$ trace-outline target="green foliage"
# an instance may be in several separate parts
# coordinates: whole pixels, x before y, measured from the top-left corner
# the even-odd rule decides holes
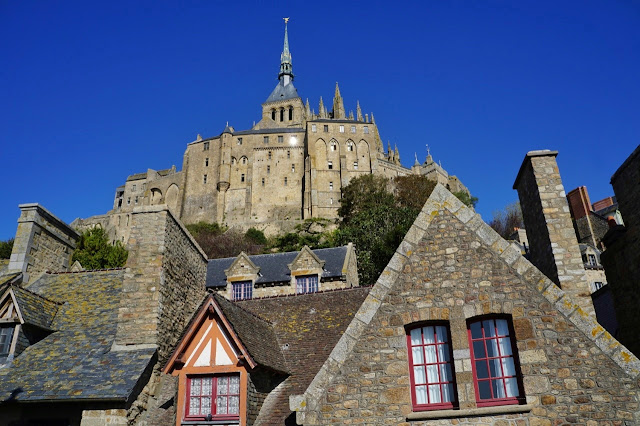
[[[275,237],[271,245],[271,251],[280,252],[299,251],[306,245],[313,249],[329,247],[333,246],[333,232],[327,231],[326,227],[332,223],[328,219],[313,218],[305,220],[303,223],[297,225],[294,232],[287,233],[283,235]]]
[[[84,269],[100,269],[121,267],[125,265],[128,256],[128,252],[120,242],[116,241],[114,245],[110,244],[105,231],[99,227],[95,227],[82,233],[76,249],[72,257],[72,261],[79,261]]]
[[[250,228],[249,228],[245,234],[245,237],[252,241],[256,244],[262,245],[266,245],[267,243],[267,239],[265,236],[264,232],[252,227]]]
[[[366,175],[353,179],[343,190],[343,197],[339,213],[342,217],[339,227],[334,236],[335,245],[341,245],[353,242],[356,247],[360,285],[373,284],[389,261],[436,185],[423,176],[414,175],[396,178],[392,181],[378,176]],[[388,189],[394,188],[395,195]]]
[[[10,239],[5,241],[0,241],[0,259],[8,259],[10,258],[14,242],[13,238]]]
[[[193,237],[197,239],[198,236],[202,234],[207,234],[218,235],[224,232],[224,229],[217,223],[209,223],[202,221],[195,224],[186,225],[187,230],[190,232]]]
[[[452,193],[459,199],[459,200],[463,202],[466,206],[475,208],[475,207],[478,202],[479,201],[477,197],[472,196],[468,193],[464,191],[460,191]]]

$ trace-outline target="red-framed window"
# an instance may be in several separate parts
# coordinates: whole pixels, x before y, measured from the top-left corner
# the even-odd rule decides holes
[[[484,318],[468,322],[468,334],[477,404],[479,407],[501,405],[518,404],[524,401],[518,360],[515,345],[513,338],[514,334],[510,320],[503,318]]]
[[[457,405],[456,388],[452,360],[452,351],[450,341],[450,333],[447,324],[430,324],[407,329],[407,344],[408,348],[412,403],[414,411],[453,408]]]
[[[239,418],[240,410],[240,378],[239,374],[233,374],[231,375],[209,376],[195,376],[187,377],[187,392],[185,416],[186,419],[205,419],[210,418],[222,420],[233,420]]]
[[[232,283],[232,300],[243,300],[252,298],[252,294],[253,286],[251,281],[240,281]]]
[[[318,275],[308,275],[304,276],[296,276],[296,293],[300,294],[305,293],[313,293],[318,291]]]

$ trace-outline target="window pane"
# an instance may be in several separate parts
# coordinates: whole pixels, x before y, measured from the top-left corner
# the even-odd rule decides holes
[[[476,361],[475,366],[476,364],[476,372],[477,376],[479,379],[488,378],[489,376],[486,361]]]
[[[200,414],[200,399],[198,398],[190,398],[189,409],[189,413],[192,415],[196,415]]]
[[[490,339],[485,341],[486,343],[487,356],[490,357],[494,357],[498,356],[497,341],[496,339]]]
[[[200,414],[210,414],[211,412],[211,397],[207,396],[208,397],[202,397],[201,400],[201,407],[199,415]]]
[[[442,398],[443,402],[450,402],[454,401],[453,384],[449,383],[442,386]]]
[[[515,397],[519,396],[519,392],[516,378],[507,378],[505,380],[507,395],[507,397]]]
[[[229,398],[229,406],[228,413],[231,414],[239,414],[239,396],[232,396],[230,397]]]
[[[429,402],[432,403],[438,403],[442,402],[440,387],[439,385],[430,385],[428,386],[429,394]]]
[[[470,328],[471,330],[471,335],[473,339],[479,339],[483,337],[482,332],[482,327],[480,322],[474,322],[476,323],[472,323]]]
[[[422,328],[423,332],[424,340],[425,344],[431,344],[435,343],[434,338],[434,328],[432,327],[424,327],[423,330]]]
[[[416,364],[424,364],[423,350],[422,347],[413,347],[412,350],[413,363]]]
[[[205,377],[201,379],[202,381],[202,390],[201,394],[204,395],[211,395],[212,391],[212,377]]]
[[[503,372],[505,376],[515,376],[515,364],[513,358],[509,357],[510,358],[502,358],[502,364]]]
[[[489,381],[484,380],[486,381],[479,381],[478,384],[479,399],[491,399],[492,397]]]
[[[494,321],[492,320],[485,320],[483,321],[482,322],[482,326],[484,330],[485,337],[494,337],[495,335]]]
[[[435,363],[437,362],[435,345],[428,345],[430,346],[425,346],[426,360],[427,363]]]
[[[477,359],[480,358],[485,358],[486,356],[484,345],[484,341],[474,341],[473,344],[474,357]]]
[[[500,352],[501,356],[513,355],[512,354],[510,339],[507,337],[503,338],[498,338]]]
[[[227,409],[227,397],[225,396],[219,396],[217,397],[216,406],[217,410],[216,411],[217,414],[228,414]]]
[[[438,368],[437,364],[427,365],[427,375],[428,383],[437,383],[441,380],[439,380],[438,372]]]
[[[509,335],[508,324],[506,320],[502,319],[497,319],[495,321],[497,328],[499,337],[500,336],[507,336]]]
[[[438,356],[439,362],[449,362],[449,349],[448,344],[441,344],[439,345],[438,346]]]
[[[499,358],[495,358],[497,359],[492,359],[487,362],[489,362],[490,372],[491,377],[501,377],[502,375],[501,367],[501,363]]]
[[[416,389],[416,403],[419,404],[427,404],[427,387],[425,386],[417,386]]]
[[[426,382],[425,372],[425,368],[422,366],[415,366],[414,369],[414,379],[416,384],[425,384]]]
[[[239,394],[239,385],[240,379],[239,381],[239,376],[231,376],[230,379],[229,393],[232,394]]]
[[[437,326],[436,328],[436,332],[437,342],[447,342],[447,337],[446,328],[442,326]]]
[[[191,390],[190,394],[193,396],[197,396],[201,395],[201,379],[199,378],[193,378],[191,381]]]
[[[452,378],[452,373],[450,364],[446,363],[448,364],[441,364],[439,365],[440,371],[440,381],[445,382],[451,382],[453,377]]]
[[[504,388],[504,382],[501,378],[496,380],[492,380],[492,386],[495,399],[496,398],[503,398],[506,396]]]

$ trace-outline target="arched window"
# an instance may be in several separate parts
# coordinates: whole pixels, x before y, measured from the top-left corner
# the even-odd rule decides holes
[[[352,152],[354,149],[354,145],[352,141],[348,141],[346,144],[347,150],[348,151]]]
[[[518,404],[524,401],[518,363],[513,330],[509,319],[501,318],[484,318],[468,321],[468,337],[471,350],[471,357],[475,391],[478,407],[499,405]]]
[[[243,156],[242,158],[242,162],[243,166],[245,164],[247,164],[247,157]]]
[[[411,395],[414,411],[452,408],[457,404],[455,378],[453,369],[451,341],[448,323],[433,323],[407,329],[407,344],[409,355],[411,390]]]
[[[293,120],[293,107],[290,106],[289,109],[289,121]]]
[[[337,142],[335,140],[331,140],[333,141],[330,141],[330,150],[332,151],[336,151],[337,149]]]
[[[282,107],[280,110],[280,122],[284,121],[284,110]]]
[[[276,119],[276,110],[274,109],[272,109],[271,117],[274,122]]]

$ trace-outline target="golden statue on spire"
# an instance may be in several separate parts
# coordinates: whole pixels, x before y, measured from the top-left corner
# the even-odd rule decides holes
[[[284,22],[286,23],[284,24],[287,24],[290,18],[289,17],[285,17],[284,19],[283,17]]]

